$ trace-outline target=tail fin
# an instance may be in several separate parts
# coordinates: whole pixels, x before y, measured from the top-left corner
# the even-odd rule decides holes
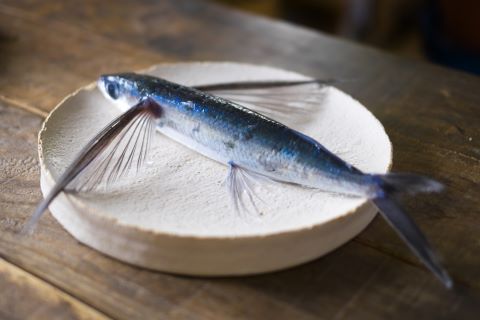
[[[374,175],[373,177],[382,188],[383,191],[386,191],[391,194],[396,193],[409,194],[411,195],[424,192],[441,192],[444,188],[443,184],[442,184],[437,181],[427,177],[419,175],[406,173],[389,173],[384,175]]]
[[[420,259],[443,283],[449,290],[453,285],[453,281],[441,264],[426,238],[410,216],[396,203],[393,197],[396,194],[401,193],[414,194],[420,192],[437,192],[443,190],[443,185],[436,181],[426,177],[410,174],[403,174],[391,173],[393,174],[379,175],[372,176],[377,181],[378,189],[377,196],[371,200],[379,210],[381,214]]]

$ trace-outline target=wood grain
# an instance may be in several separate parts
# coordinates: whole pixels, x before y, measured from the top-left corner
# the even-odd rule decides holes
[[[93,81],[101,74],[113,69],[131,70],[145,68],[154,63],[165,58],[159,53],[153,53],[146,49],[137,48],[90,33],[83,32],[82,28],[72,28],[69,24],[48,19],[39,19],[32,10],[18,10],[14,8],[7,7],[0,5],[0,29],[4,35],[0,41],[2,56],[0,63],[2,74],[0,81],[1,94],[5,97],[26,104],[35,106],[42,110],[50,110],[64,97],[81,86]]]
[[[2,297],[0,300],[0,317],[3,319],[43,319],[108,319],[100,313],[82,303],[68,295],[45,282],[18,268],[2,259],[0,259],[0,286],[2,289]],[[18,303],[22,301],[28,301],[28,303]]]
[[[15,268],[19,268],[79,301],[109,317],[121,319],[145,318],[202,319],[254,318],[303,319],[409,319],[476,319],[480,310],[480,244],[478,240],[480,204],[478,192],[480,184],[480,80],[476,77],[426,64],[401,59],[280,22],[272,21],[224,9],[202,1],[101,1],[50,1],[6,0],[0,4],[0,95],[8,99],[0,99],[0,257]],[[176,60],[231,60],[273,65],[318,77],[336,78],[339,86],[366,105],[385,126],[394,146],[394,169],[424,173],[442,180],[449,190],[440,196],[426,196],[405,200],[405,205],[437,248],[458,284],[454,291],[446,291],[415,258],[380,217],[355,240],[326,257],[297,268],[272,274],[242,278],[206,279],[181,277],[135,268],[104,256],[76,242],[48,215],[41,222],[36,234],[28,238],[19,237],[15,232],[29,215],[40,198],[36,150],[36,135],[42,120],[39,116],[18,108],[18,103],[47,112],[66,94],[95,79],[100,72],[139,69],[154,63]],[[18,301],[18,310],[29,310],[38,302]],[[18,286],[3,275],[9,289]],[[53,307],[44,312],[54,317],[58,311]],[[85,318],[88,314],[87,307],[77,312]]]

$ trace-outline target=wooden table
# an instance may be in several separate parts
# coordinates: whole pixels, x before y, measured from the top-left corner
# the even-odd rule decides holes
[[[480,78],[414,61],[406,60],[290,25],[233,11],[202,1],[173,0],[169,1],[51,1],[3,0],[0,7],[0,318],[33,319],[109,318],[128,319],[222,319],[237,318],[270,319],[405,319],[478,318],[480,309]],[[105,72],[140,69],[162,62],[192,60],[241,61],[290,69],[316,77],[337,79],[339,87],[361,101],[382,121],[394,144],[394,170],[426,173],[444,181],[448,187],[447,193],[405,200],[406,206],[441,254],[457,285],[455,290],[447,291],[417,260],[379,216],[360,236],[327,256],[299,267],[271,274],[240,278],[205,279],[176,276],[133,267],[107,257],[77,242],[48,214],[32,237],[21,237],[16,233],[27,218],[40,198],[36,135],[45,116],[64,96]]]

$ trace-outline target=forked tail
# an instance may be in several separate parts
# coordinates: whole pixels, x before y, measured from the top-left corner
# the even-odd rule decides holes
[[[410,248],[420,259],[443,283],[448,288],[453,287],[453,281],[441,264],[426,238],[409,215],[404,211],[394,199],[394,196],[401,193],[414,194],[421,192],[438,192],[443,189],[443,185],[436,181],[426,177],[411,174],[394,173],[383,175],[375,175],[371,177],[375,180],[378,189],[376,196],[372,200],[382,215],[408,245]]]

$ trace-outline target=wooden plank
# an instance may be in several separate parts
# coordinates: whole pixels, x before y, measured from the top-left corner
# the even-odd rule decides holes
[[[14,232],[27,217],[39,199],[35,136],[41,120],[22,111],[1,107],[0,142],[1,167],[0,176],[0,255],[114,318],[259,318],[274,314],[279,318],[387,318],[475,318],[478,313],[480,282],[478,251],[480,244],[477,240],[479,204],[478,196],[480,147],[478,78],[415,62],[399,59],[285,24],[252,17],[199,2],[183,1],[143,2],[123,0],[115,6],[101,3],[6,1],[0,7],[0,37],[1,59],[0,94],[47,111],[64,95],[83,83],[91,81],[98,73],[118,69],[138,69],[160,60],[181,59],[232,60],[271,64],[320,77],[340,79],[339,86],[366,104],[381,120],[393,140],[395,169],[422,172],[438,177],[447,183],[449,191],[440,197],[432,196],[406,201],[406,205],[446,259],[446,263],[459,285],[458,291],[446,292],[416,260],[381,219],[377,219],[358,239],[326,257],[298,268],[264,276],[233,279],[193,279],[146,271],[117,262],[77,243],[49,216],[42,220],[38,233],[31,238],[19,238]]]
[[[2,289],[2,294],[0,297],[0,317],[3,319],[108,319],[102,314],[43,281],[20,269],[0,258],[0,286]],[[21,303],[24,301],[28,301],[28,303]]]
[[[164,55],[128,45],[99,36],[92,32],[87,34],[78,28],[70,28],[67,24],[40,20],[28,13],[32,10],[20,11],[0,5],[0,29],[3,34],[0,38],[0,46],[2,50],[0,86],[0,95],[21,105],[25,105],[45,111],[49,111],[64,97],[78,88],[95,80],[100,74],[116,70],[134,70],[148,67],[152,64],[167,60]]]

